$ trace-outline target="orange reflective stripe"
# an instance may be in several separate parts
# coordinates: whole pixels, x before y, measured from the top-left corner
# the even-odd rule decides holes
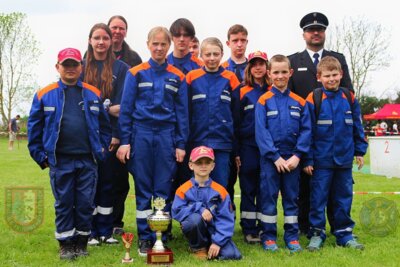
[[[223,201],[224,201],[226,197],[228,194],[228,193],[225,188],[221,185],[213,181],[212,180],[210,187],[219,193]]]
[[[58,83],[56,82],[57,83],[53,83],[41,89],[37,92],[38,99],[40,100],[44,95],[50,91],[54,90],[54,89],[58,88]]]
[[[91,91],[97,95],[99,98],[101,94],[101,91],[97,88],[96,87],[86,83],[82,82],[83,87]]]
[[[292,92],[290,92],[289,97],[290,97],[298,102],[303,106],[305,106],[306,102],[303,98]]]
[[[189,180],[186,182],[177,189],[176,194],[179,197],[183,200],[185,197],[186,192],[193,186],[190,180]]]
[[[270,99],[270,97],[271,99],[273,95],[274,97],[274,93],[271,91],[269,91],[265,93],[259,98],[258,103],[259,103],[263,105],[265,105],[266,100]]]
[[[151,67],[149,63],[147,62],[145,62],[141,64],[134,67],[129,70],[132,74],[132,75],[136,75],[136,73],[142,70],[146,70],[150,68]]]
[[[227,68],[229,66],[229,62],[227,61],[224,62],[220,65],[224,68]]]
[[[203,65],[204,67],[204,62],[202,61],[197,57],[193,54],[192,53],[191,60],[193,61],[198,64],[198,65],[202,67]]]
[[[182,82],[185,77],[185,75],[178,69],[172,65],[168,64],[167,69],[167,71],[173,73],[178,76],[179,76],[180,79]]]
[[[193,83],[191,82],[206,74],[206,72],[202,69],[195,69],[197,70],[193,70],[189,72],[186,76],[186,82],[189,84]]]
[[[245,95],[253,90],[253,87],[249,86],[245,86],[241,88],[240,89],[240,100],[242,100]]]
[[[221,76],[229,80],[230,81],[230,85],[232,89],[232,91],[236,89],[240,84],[240,83],[236,76],[233,72],[226,70],[224,70],[221,74]]]
[[[312,92],[307,96],[306,101],[314,105],[313,94],[313,92]]]

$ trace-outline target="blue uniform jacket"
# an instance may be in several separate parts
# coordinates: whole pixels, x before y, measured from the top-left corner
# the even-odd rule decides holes
[[[268,88],[267,84],[261,87],[257,83],[253,86],[244,85],[239,89],[234,91],[234,100],[235,110],[234,114],[235,136],[236,136],[239,148],[241,144],[257,147],[257,144],[255,138],[255,107],[258,100],[260,96],[267,92]]]
[[[59,136],[60,127],[63,114],[64,100],[64,91],[67,87],[61,80],[57,83],[51,84],[44,88],[39,90],[34,96],[27,125],[28,131],[28,148],[33,159],[44,169],[47,160],[50,165],[56,165],[56,156],[55,154],[57,141]],[[78,81],[77,86],[82,87],[82,93],[86,122],[88,126],[90,144],[94,157],[98,160],[104,160],[105,154],[111,141],[111,128],[108,115],[104,109],[102,103],[99,90],[91,85]]]
[[[221,64],[221,66],[225,68],[227,70],[234,72],[236,74],[237,72],[236,67],[237,69],[237,65],[242,65],[241,69],[239,69],[240,77],[241,78],[240,81],[241,81],[244,79],[244,75],[245,67],[244,68],[242,64],[236,64],[230,57],[229,59]],[[246,62],[247,63],[248,63],[247,59]],[[248,65],[246,64],[245,64],[246,66]],[[238,77],[237,77],[238,79],[240,78]]]
[[[286,89],[283,93],[274,87],[260,97],[256,105],[255,116],[255,123],[256,141],[259,147],[261,156],[274,162],[281,156],[288,156],[295,155],[300,158],[308,153],[311,145],[311,122],[308,108],[304,99]]]
[[[210,233],[212,242],[222,247],[230,240],[233,235],[234,229],[234,215],[232,210],[230,197],[225,188],[210,179],[206,183],[204,187],[200,187],[194,178],[191,179],[178,188],[172,205],[172,217],[179,222],[183,221],[190,215],[194,213],[202,214],[205,209],[208,209],[212,214],[213,218],[207,225]]]
[[[167,57],[167,62],[182,71],[185,75],[192,70],[198,69],[202,67],[203,66],[203,62],[191,53],[189,53],[181,59],[183,62],[180,66],[174,61],[173,53],[171,52]]]
[[[161,129],[175,128],[175,140],[177,148],[184,149],[188,138],[188,105],[187,86],[184,74],[176,68],[166,62],[160,65],[151,59],[131,69],[130,69],[126,75],[121,105],[119,121],[120,129],[121,145],[130,144],[134,137],[132,129],[132,125],[139,125],[147,128],[156,130]]]
[[[211,73],[206,72],[204,68],[194,70],[188,73],[186,77],[188,85],[188,97],[191,102],[189,110],[190,124],[190,132],[189,143],[195,147],[200,145],[204,145],[216,149],[222,149],[231,150],[234,139],[233,132],[233,103],[231,93],[239,86],[239,82],[234,73],[219,66],[219,71]]]
[[[365,139],[362,123],[360,107],[358,102],[354,97],[354,95],[351,91],[353,106],[350,105],[346,96],[340,88],[338,91],[328,91],[324,87],[321,102],[319,118],[316,118],[314,108],[313,95],[312,91],[307,98],[307,104],[310,111],[312,123],[313,140],[311,148],[304,163],[304,166],[314,166],[314,168],[351,168],[354,156],[361,156],[365,155],[368,145]]]

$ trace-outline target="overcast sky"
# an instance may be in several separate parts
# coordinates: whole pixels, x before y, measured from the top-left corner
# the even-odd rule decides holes
[[[256,50],[266,51],[269,57],[278,53],[288,55],[305,49],[305,45],[299,25],[299,21],[305,14],[315,11],[323,12],[328,18],[330,23],[327,32],[327,37],[330,27],[341,23],[344,17],[364,17],[370,21],[380,24],[391,33],[391,43],[390,50],[392,54],[391,66],[383,71],[371,73],[372,82],[366,90],[379,97],[394,93],[393,88],[400,91],[400,31],[398,15],[398,8],[394,6],[395,1],[383,0],[379,1],[343,0],[331,1],[311,0],[293,1],[231,0],[201,0],[197,1],[185,0],[79,0],[58,1],[50,0],[1,0],[0,5],[0,13],[21,12],[27,14],[29,24],[33,33],[39,42],[42,53],[36,71],[38,85],[44,86],[56,80],[58,76],[54,67],[58,51],[66,47],[76,47],[83,53],[87,48],[88,35],[91,27],[96,23],[101,22],[107,23],[110,16],[118,14],[122,15],[128,20],[128,35],[126,39],[129,45],[140,54],[143,60],[148,60],[149,54],[146,45],[147,32],[153,27],[161,25],[168,28],[175,19],[182,17],[188,18],[195,26],[197,35],[200,40],[212,36],[218,37],[224,44],[227,38],[226,34],[229,27],[237,23],[242,24],[249,30],[247,53]],[[225,60],[229,55],[229,49],[225,46]]]

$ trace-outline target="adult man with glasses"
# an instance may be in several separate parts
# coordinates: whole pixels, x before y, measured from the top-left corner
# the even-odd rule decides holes
[[[340,83],[340,87],[344,87],[353,91],[353,88],[347,64],[344,55],[340,53],[324,49],[325,37],[325,31],[329,23],[328,19],[324,14],[317,12],[313,12],[304,16],[300,22],[300,26],[303,30],[303,37],[306,43],[306,49],[302,52],[295,53],[289,56],[289,59],[294,72],[289,81],[288,87],[295,93],[299,95],[305,99],[313,89],[323,86],[317,79],[317,70],[316,66],[321,59],[326,56],[332,56],[338,59],[341,64],[343,72],[343,77]],[[309,181],[311,177],[302,172],[300,178],[299,201],[299,214],[298,218],[299,228],[302,233],[307,234],[309,230],[309,222],[310,196]],[[331,233],[333,224],[333,214],[331,214],[331,203],[328,201],[328,219],[331,226]]]

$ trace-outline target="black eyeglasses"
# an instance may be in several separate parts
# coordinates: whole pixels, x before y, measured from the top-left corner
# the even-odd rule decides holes
[[[173,35],[173,36],[178,38],[183,36],[184,37],[192,37],[187,33],[180,33]]]
[[[59,65],[62,65],[64,67],[77,67],[82,63],[74,61],[69,61],[71,62],[64,62]]]

